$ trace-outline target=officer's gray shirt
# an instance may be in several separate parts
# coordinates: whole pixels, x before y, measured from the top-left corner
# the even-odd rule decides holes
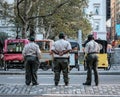
[[[36,56],[36,57],[40,58],[41,54],[40,48],[39,47],[36,43],[32,42],[31,42],[27,44],[26,44],[24,48],[23,49],[22,53],[24,57],[28,55]]]
[[[98,52],[99,54],[100,50],[100,47],[98,43],[93,40],[91,40],[91,41],[87,43],[85,49],[85,53]]]
[[[67,41],[63,39],[59,39],[61,40],[57,40],[53,45],[51,49],[52,50],[59,52],[62,52],[64,50],[71,50],[72,48],[71,49],[71,44]],[[56,56],[57,56],[57,55],[56,54]]]

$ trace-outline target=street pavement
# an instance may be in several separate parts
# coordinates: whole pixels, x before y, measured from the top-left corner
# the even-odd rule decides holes
[[[27,86],[23,83],[24,84],[0,84],[0,97],[5,96],[22,96],[28,96],[28,97],[32,95],[34,97],[120,97],[120,84],[112,83],[114,84],[106,84],[108,83],[101,84],[97,86],[96,87],[93,83],[91,86],[84,86],[81,84],[70,84],[67,86],[66,86],[63,84],[61,84],[57,86],[47,84],[43,85],[42,84],[35,86],[29,85],[31,86]],[[116,74],[119,75],[120,73],[120,68],[119,64],[117,65],[111,65],[113,66],[109,69],[111,70],[98,69],[98,71],[100,75],[104,74],[113,75],[111,74],[116,75]],[[24,74],[25,72],[24,70],[18,69],[9,69],[8,71],[0,70],[0,75],[9,74]],[[86,70],[85,72],[82,65],[80,65],[80,71],[77,70],[77,68],[75,68],[72,70],[70,72],[71,75],[76,75],[85,74],[86,76]],[[50,70],[44,71],[40,69],[38,71],[38,75],[43,74],[49,75],[50,74],[55,74]]]

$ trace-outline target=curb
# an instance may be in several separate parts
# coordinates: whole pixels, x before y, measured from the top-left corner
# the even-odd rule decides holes
[[[99,75],[120,75],[120,71],[107,71],[109,72],[105,71],[98,71]],[[12,72],[2,71],[4,72],[0,72],[0,75],[25,75],[25,72],[14,72],[10,71]],[[86,75],[86,71],[80,71],[82,72],[78,71],[80,72],[70,72],[69,75]],[[54,72],[39,72],[36,74],[41,75],[54,75]]]

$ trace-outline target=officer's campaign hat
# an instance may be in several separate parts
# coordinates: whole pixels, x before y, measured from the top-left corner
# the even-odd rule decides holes
[[[90,40],[94,39],[93,34],[89,34],[91,35],[88,35],[88,40]]]
[[[59,35],[59,37],[65,37],[65,36],[64,32],[60,32]]]
[[[32,36],[28,39],[31,41],[35,41],[35,37],[33,36]]]

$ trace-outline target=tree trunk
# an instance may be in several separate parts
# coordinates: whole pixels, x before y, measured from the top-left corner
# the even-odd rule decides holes
[[[35,34],[36,34],[34,30],[34,26],[30,25],[29,27],[30,31],[30,36],[34,36],[35,38]]]
[[[28,25],[29,24],[25,23],[22,30],[22,38],[25,39],[27,38],[27,34],[25,33],[27,33],[27,29]]]
[[[50,23],[48,30],[47,32],[46,30],[46,40],[49,36],[51,31],[51,25]]]

